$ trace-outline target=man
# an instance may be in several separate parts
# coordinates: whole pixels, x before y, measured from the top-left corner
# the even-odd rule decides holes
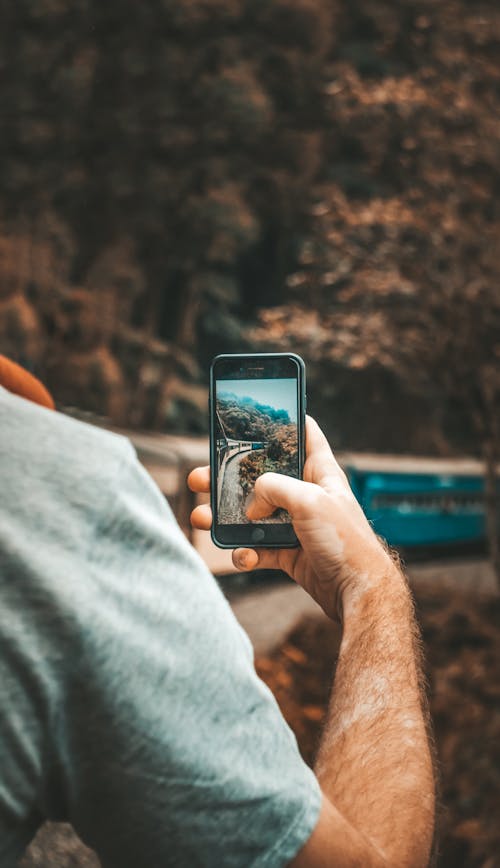
[[[142,868],[160,866],[292,866],[299,868],[354,866],[424,866],[428,862],[433,826],[433,776],[422,703],[411,599],[403,577],[369,527],[319,427],[308,418],[305,482],[269,473],[258,480],[249,516],[257,520],[280,506],[290,511],[302,548],[277,552],[240,550],[233,554],[237,568],[282,567],[319,602],[328,615],[342,621],[343,637],[329,712],[314,773],[302,763],[295,741],[269,691],[256,677],[249,643],[213,579],[178,528],[167,505],[123,438],[75,421],[0,388],[0,866],[12,867],[44,818],[68,820],[106,866]],[[209,468],[197,468],[188,478],[192,490],[209,490]],[[210,528],[210,508],[199,506],[191,517],[196,528]]]

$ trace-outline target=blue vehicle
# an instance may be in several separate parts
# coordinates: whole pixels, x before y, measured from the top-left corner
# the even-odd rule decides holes
[[[481,462],[467,459],[447,460],[410,457],[359,454],[340,456],[340,460],[348,476],[355,495],[377,534],[386,539],[389,544],[399,548],[410,549],[483,543],[486,536],[483,466]]]

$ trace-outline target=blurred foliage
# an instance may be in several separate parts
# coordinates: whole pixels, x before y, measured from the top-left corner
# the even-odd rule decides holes
[[[498,108],[500,93],[500,14],[493,4],[446,3],[356,4],[349,17],[354,28],[329,67],[327,123],[330,161],[313,187],[312,222],[301,243],[297,268],[287,276],[287,304],[260,313],[261,326],[251,334],[263,345],[295,346],[309,361],[310,389],[321,417],[342,447],[426,451],[471,450],[483,453],[499,440],[500,372],[500,272],[496,250],[500,233],[500,126]]]
[[[478,440],[493,442],[497,434],[499,271],[496,249],[500,235],[500,10],[495,0],[446,0],[439,4],[426,0],[230,0],[156,0],[135,6],[84,0],[67,5],[57,0],[11,0],[5,5],[0,40],[2,70],[0,160],[0,346],[44,375],[61,403],[77,404],[127,424],[204,430],[206,366],[214,352],[283,347],[302,352],[308,365],[310,406],[341,447],[422,451],[479,450]]]

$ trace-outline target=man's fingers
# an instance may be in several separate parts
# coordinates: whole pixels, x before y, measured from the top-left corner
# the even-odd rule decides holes
[[[234,549],[232,555],[233,563],[238,570],[243,571],[248,571],[258,569],[279,569],[279,555],[277,550],[267,549],[261,549],[257,550],[245,548]]]
[[[187,478],[187,484],[191,491],[198,493],[208,493],[210,490],[210,466],[203,466],[192,469]]]
[[[212,512],[211,507],[207,504],[205,504],[196,506],[191,513],[190,520],[193,527],[200,530],[210,530],[212,523]]]
[[[254,549],[240,548],[234,550],[232,553],[233,564],[238,570],[243,571],[251,570],[255,568],[259,560],[259,555]]]

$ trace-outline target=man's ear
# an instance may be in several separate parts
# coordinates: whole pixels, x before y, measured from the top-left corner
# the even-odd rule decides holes
[[[0,354],[0,385],[9,391],[43,406],[51,409],[55,409],[55,403],[50,393],[39,380],[19,365],[8,359],[8,358]]]

